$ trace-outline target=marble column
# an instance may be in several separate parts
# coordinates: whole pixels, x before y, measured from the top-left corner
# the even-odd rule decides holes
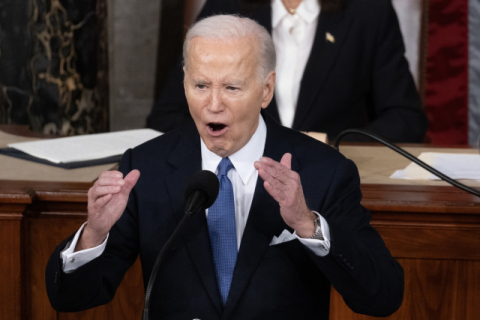
[[[28,17],[28,3],[24,1],[6,0],[0,0],[0,123],[6,124],[13,123],[20,123],[27,124],[29,121],[27,110],[31,107],[33,100],[31,93],[31,85],[30,76],[28,68],[28,62],[31,55],[31,45],[27,26],[29,22]]]
[[[146,118],[153,104],[155,85],[157,50],[170,50],[166,48],[158,48],[159,27],[161,0],[108,0],[109,17],[108,22],[109,35],[110,87],[110,127],[113,131],[145,127]]]
[[[52,134],[73,135],[108,131],[108,58],[106,20],[106,0],[29,0],[25,1],[11,0],[0,0],[0,123],[28,124],[32,130]]]

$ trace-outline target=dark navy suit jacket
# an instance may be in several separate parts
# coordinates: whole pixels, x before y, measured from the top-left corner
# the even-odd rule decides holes
[[[404,55],[405,50],[397,18],[390,0],[347,0],[345,9],[335,13],[321,11],[313,45],[302,79],[293,125],[293,130],[326,132],[331,140],[344,130],[354,128],[361,128],[380,135],[394,142],[422,142],[427,128],[428,122],[423,109]],[[163,91],[147,119],[147,126],[165,132],[177,127],[190,118],[183,86],[183,74],[181,62],[174,69]],[[271,32],[271,8],[268,3],[253,10],[247,9],[239,4],[239,0],[208,0],[198,19],[215,14],[239,14],[252,18]],[[280,123],[275,97],[266,111]],[[327,31],[335,37],[334,43],[325,40]],[[365,140],[365,137],[357,136],[352,140]]]
[[[285,152],[293,154],[292,167],[300,175],[308,207],[322,214],[329,224],[331,236],[331,249],[327,256],[319,258],[297,240],[269,247],[274,235],[279,236],[284,229],[290,229],[280,216],[278,203],[264,190],[262,178],[258,179],[251,208],[239,251],[229,296],[225,308],[222,307],[216,279],[205,214],[201,212],[192,218],[160,270],[153,290],[151,312],[152,319],[200,319],[204,320],[225,319],[328,319],[330,287],[334,286],[353,311],[384,317],[398,309],[403,299],[403,269],[391,256],[378,233],[370,225],[370,212],[360,205],[361,196],[359,177],[355,165],[332,148],[298,132],[282,127],[266,115],[267,135],[264,155],[279,161]],[[129,198],[127,209],[111,230],[106,248],[102,255],[71,273],[66,275],[61,269],[60,252],[73,235],[58,246],[48,262],[46,273],[47,290],[52,306],[59,311],[78,311],[104,304],[111,300],[126,271],[140,254],[145,284],[147,283],[156,257],[182,216],[185,204],[183,193],[187,178],[201,169],[200,138],[193,122],[183,128],[167,133],[125,153],[119,168],[125,174],[134,169],[140,170],[141,175]]]

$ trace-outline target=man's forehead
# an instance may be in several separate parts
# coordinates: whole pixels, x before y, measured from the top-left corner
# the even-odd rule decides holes
[[[197,37],[192,39],[186,70],[195,82],[202,83],[211,81],[225,83],[240,83],[251,77],[256,71],[257,64],[255,50],[251,42],[244,38],[233,40],[215,40]]]
[[[189,59],[193,56],[197,58],[201,57],[203,59],[223,57],[228,58],[234,58],[242,56],[244,57],[251,56],[254,58],[256,52],[255,43],[250,36],[244,36],[246,37],[231,39],[214,39],[203,37],[196,37],[191,40],[189,44]]]
[[[211,84],[213,80],[215,82],[220,82],[221,84],[228,85],[242,85],[246,83],[246,79],[242,79],[237,77],[227,76],[229,75],[220,78],[214,79],[210,77],[201,75],[197,76],[198,75],[193,75],[192,77],[192,81],[196,84]]]

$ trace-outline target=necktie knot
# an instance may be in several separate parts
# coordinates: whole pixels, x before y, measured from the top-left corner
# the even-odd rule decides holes
[[[218,177],[225,176],[226,176],[229,171],[230,170],[234,167],[232,163],[228,157],[226,157],[222,159],[218,166]]]

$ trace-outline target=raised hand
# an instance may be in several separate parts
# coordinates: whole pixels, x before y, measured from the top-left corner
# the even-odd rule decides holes
[[[79,241],[77,243],[75,251],[83,250],[97,246],[103,242],[111,228],[120,217],[125,210],[130,192],[137,182],[140,175],[139,170],[133,170],[123,179],[123,173],[116,171],[109,171],[103,172],[95,183],[88,191],[88,222]]]
[[[280,205],[280,213],[286,224],[295,230],[300,237],[306,238],[314,234],[315,230],[315,223],[316,215],[307,207],[300,178],[297,172],[291,170],[291,163],[292,155],[286,152],[279,163],[268,157],[262,157],[260,161],[256,161],[254,165],[260,176],[264,181],[264,186],[266,190]]]

